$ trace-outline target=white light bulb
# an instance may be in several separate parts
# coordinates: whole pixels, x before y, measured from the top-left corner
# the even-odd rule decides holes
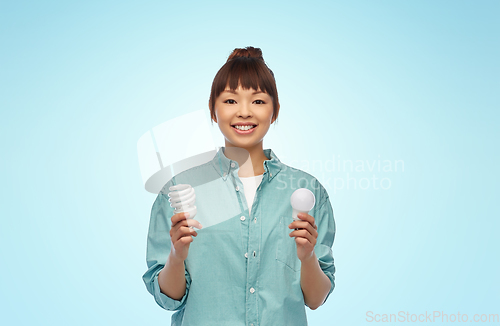
[[[188,218],[191,219],[196,215],[197,209],[195,205],[194,205],[196,197],[195,192],[191,185],[187,184],[179,184],[174,186],[169,187],[170,192],[168,194],[169,198],[170,206],[174,208],[174,214],[183,212],[187,212],[190,214]]]
[[[305,188],[300,188],[294,191],[290,199],[293,210],[292,215],[294,221],[301,220],[297,216],[298,213],[306,213],[308,214],[310,210],[314,207],[315,203],[315,197],[313,193],[309,190]]]

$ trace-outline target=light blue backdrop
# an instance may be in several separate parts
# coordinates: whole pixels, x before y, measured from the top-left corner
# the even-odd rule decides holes
[[[1,70],[0,75],[1,141],[0,318],[1,325],[126,325],[169,324],[171,314],[158,307],[140,279],[146,270],[145,254],[150,208],[156,196],[143,190],[136,150],[137,139],[146,131],[166,120],[207,106],[212,79],[234,47],[259,46],[277,79],[281,108],[278,124],[269,131],[263,147],[272,148],[281,160],[316,175],[331,194],[338,230],[333,250],[337,268],[336,288],[326,304],[315,311],[308,310],[309,325],[368,325],[367,312],[385,314],[438,312],[467,315],[500,313],[498,167],[500,1],[380,1],[181,2],[151,1],[59,1],[4,1],[0,7]]]

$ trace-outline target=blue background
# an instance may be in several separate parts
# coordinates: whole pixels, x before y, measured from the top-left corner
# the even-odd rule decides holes
[[[137,141],[144,132],[169,119],[207,107],[212,79],[235,47],[259,46],[277,79],[281,108],[277,125],[271,128],[263,147],[272,148],[281,160],[316,175],[330,193],[337,223],[337,233],[333,249],[336,265],[336,287],[328,301],[316,311],[307,310],[310,325],[368,325],[366,313],[397,314],[400,310],[412,314],[439,311],[449,314],[499,314],[500,291],[498,182],[500,5],[499,1],[244,1],[186,1],[179,3],[160,1],[104,1],[67,2],[4,1],[0,6],[1,69],[0,73],[1,143],[0,320],[5,325],[115,325],[170,324],[170,313],[158,307],[142,282],[150,209],[156,196],[144,191],[137,158]],[[324,163],[334,157],[341,162],[362,160],[369,163],[402,160],[405,168],[397,171],[369,170],[365,163],[364,171],[326,170]],[[389,179],[390,187],[384,190],[364,181],[354,190],[355,182],[372,177]],[[337,181],[354,178],[349,189],[332,186]],[[319,162],[315,168],[307,162]]]

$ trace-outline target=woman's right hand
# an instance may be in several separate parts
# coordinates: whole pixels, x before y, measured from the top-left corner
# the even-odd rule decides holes
[[[172,216],[171,220],[172,226],[170,230],[171,244],[171,249],[170,254],[173,259],[183,262],[187,257],[190,244],[193,240],[193,236],[197,237],[197,232],[189,226],[193,226],[201,230],[202,226],[197,220],[187,218],[188,213],[181,212]]]

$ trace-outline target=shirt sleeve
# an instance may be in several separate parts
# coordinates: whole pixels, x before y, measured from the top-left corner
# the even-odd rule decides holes
[[[318,236],[314,251],[319,261],[319,265],[323,271],[330,280],[331,286],[327,296],[322,304],[324,304],[335,287],[335,275],[334,277],[335,269],[334,260],[332,252],[332,247],[334,240],[336,228],[334,219],[333,210],[328,196],[326,198],[320,206],[314,217],[317,225]]]
[[[158,275],[163,268],[170,252],[171,242],[170,236],[171,218],[173,215],[173,209],[170,205],[168,198],[162,191],[158,195],[152,207],[148,234],[147,241],[147,247],[146,258],[148,269],[143,276],[143,280],[149,293],[151,293],[159,306],[167,310],[173,311],[182,309],[185,305],[191,282],[190,275],[185,268],[186,286],[186,290],[183,296],[180,300],[173,299],[161,292],[158,281]],[[170,180],[163,189],[168,189],[172,184]]]

